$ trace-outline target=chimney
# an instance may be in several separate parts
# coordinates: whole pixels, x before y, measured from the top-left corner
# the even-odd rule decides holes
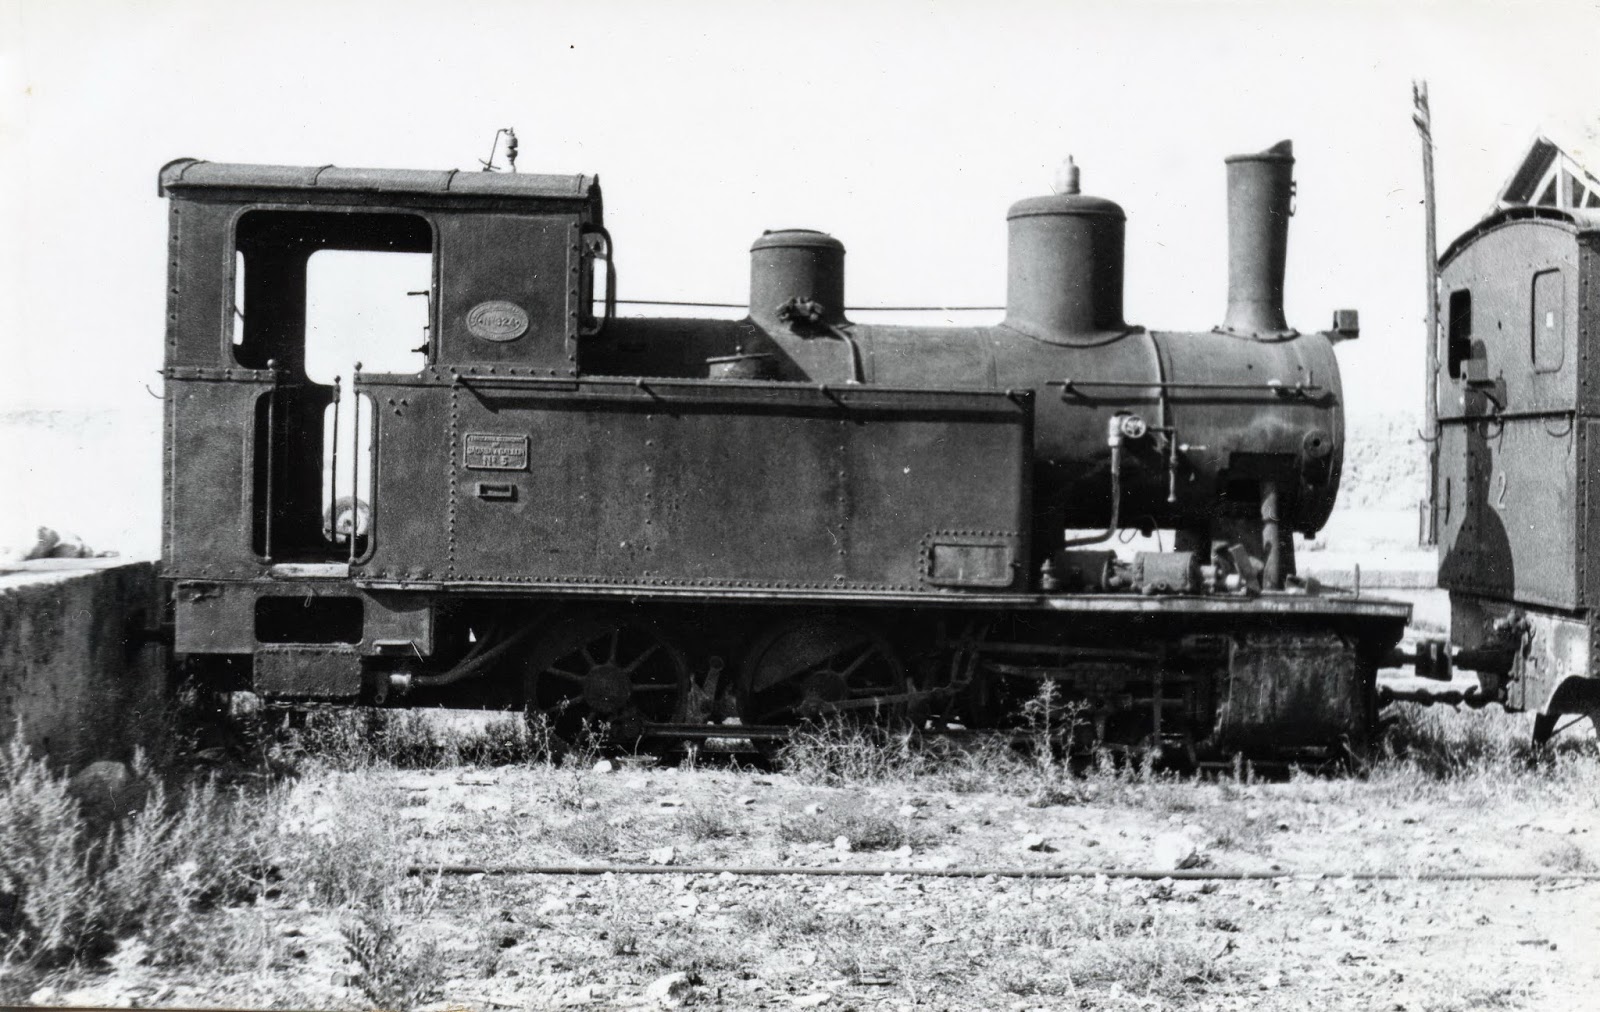
[[[1219,330],[1244,336],[1275,336],[1292,333],[1284,317],[1283,300],[1288,223],[1294,194],[1292,141],[1285,140],[1260,153],[1227,157],[1229,252],[1229,286],[1227,314]]]

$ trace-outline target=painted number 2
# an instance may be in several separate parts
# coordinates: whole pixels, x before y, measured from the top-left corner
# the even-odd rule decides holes
[[[1502,472],[1495,476],[1495,488],[1493,506],[1498,509],[1502,509],[1505,507],[1508,479],[1506,472]]]

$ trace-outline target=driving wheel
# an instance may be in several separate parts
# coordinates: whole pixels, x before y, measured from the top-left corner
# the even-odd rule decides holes
[[[911,686],[902,663],[891,643],[882,634],[861,622],[833,617],[809,617],[780,624],[761,637],[747,655],[741,678],[742,720],[755,724],[783,724],[834,717],[892,720],[905,716]]]
[[[670,721],[688,684],[688,670],[682,653],[652,624],[642,620],[616,615],[595,615],[578,618],[563,625],[533,651],[527,666],[524,689],[531,706],[549,715],[557,732],[567,737],[587,727],[596,733],[604,726],[613,740],[622,741],[641,737],[646,723]]]

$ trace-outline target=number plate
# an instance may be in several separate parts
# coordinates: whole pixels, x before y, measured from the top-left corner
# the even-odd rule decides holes
[[[524,435],[486,434],[469,433],[465,435],[463,454],[464,466],[469,469],[482,470],[503,470],[524,471],[528,469],[529,451],[529,437]]]

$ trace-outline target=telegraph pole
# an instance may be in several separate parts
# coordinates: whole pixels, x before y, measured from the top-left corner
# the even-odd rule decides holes
[[[1420,506],[1419,544],[1434,547],[1438,542],[1437,478],[1439,459],[1438,384],[1438,273],[1431,118],[1426,81],[1413,81],[1414,121],[1420,137],[1423,163],[1427,296],[1425,389],[1425,422],[1423,434],[1427,448],[1426,497]]]

